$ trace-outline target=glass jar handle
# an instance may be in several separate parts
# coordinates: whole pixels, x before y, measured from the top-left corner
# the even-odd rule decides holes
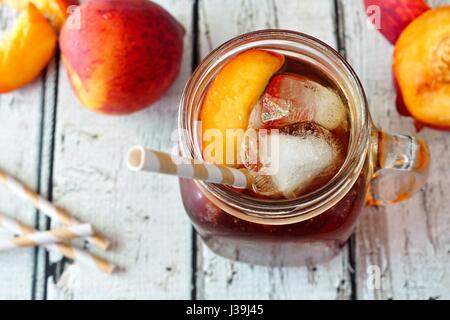
[[[367,203],[369,205],[378,205],[398,203],[409,198],[423,187],[426,182],[428,175],[429,163],[430,155],[428,146],[424,139],[418,137],[396,134],[389,134],[376,129],[374,138],[375,142],[374,158],[375,166],[374,173],[369,188]]]

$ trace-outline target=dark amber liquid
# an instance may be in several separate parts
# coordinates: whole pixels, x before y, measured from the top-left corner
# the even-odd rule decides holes
[[[301,222],[282,225],[269,225],[254,223],[237,218],[222,210],[219,205],[210,201],[192,180],[180,179],[181,194],[184,206],[197,231],[211,250],[220,255],[232,260],[241,261],[256,264],[276,266],[295,266],[312,265],[328,261],[338,253],[352,233],[358,217],[365,203],[367,169],[363,169],[364,174],[359,177],[350,191],[335,206],[315,217]]]
[[[192,180],[180,179],[181,194],[185,208],[196,229],[208,246],[216,253],[233,260],[242,261],[257,264],[280,266],[310,265],[327,261],[337,254],[351,234],[365,201],[367,164],[351,189],[335,206],[315,217],[301,222],[282,225],[269,225],[254,223],[234,217],[220,208],[220,201],[212,203]],[[340,92],[338,86],[322,72],[308,63],[287,58],[285,66],[279,73],[291,73],[301,75]],[[335,138],[340,141],[346,153],[349,143],[349,130],[337,129],[331,132]],[[245,191],[248,195],[257,196],[250,191]]]

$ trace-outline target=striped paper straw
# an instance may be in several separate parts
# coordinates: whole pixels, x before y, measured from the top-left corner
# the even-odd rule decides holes
[[[64,210],[55,206],[51,202],[35,192],[19,181],[0,169],[0,182],[14,194],[31,203],[41,212],[49,217],[58,221],[66,225],[71,225],[82,224],[82,222],[76,219]],[[86,239],[102,250],[106,250],[110,246],[110,241],[103,236],[95,232],[93,236]]]
[[[35,230],[31,227],[20,222],[5,215],[0,213],[0,227],[1,227],[9,231],[15,235],[22,235],[29,234],[35,232]]]
[[[65,257],[74,261],[80,262],[82,264],[93,269],[96,269],[109,274],[113,273],[116,269],[116,266],[112,264],[108,261],[104,259],[70,245],[59,243],[61,244],[48,244],[43,246],[47,249],[59,253]]]
[[[47,231],[28,233],[21,236],[17,237],[1,242],[0,243],[0,251],[16,248],[27,247],[40,246],[46,244],[52,244],[82,237],[90,236],[93,234],[93,230],[90,224],[81,224],[77,225],[66,227],[68,228],[55,229]]]
[[[58,253],[67,258],[85,265],[110,274],[114,272],[116,268],[115,266],[106,260],[90,253],[67,244],[44,244],[43,247],[50,251]],[[17,235],[28,235],[38,232],[33,228],[4,215],[0,214],[0,226]]]
[[[127,162],[129,169],[135,171],[148,171],[172,175],[185,178],[200,180],[208,182],[232,186],[239,188],[248,188],[251,184],[251,180],[247,170],[242,170],[231,168],[226,166],[206,163],[199,163],[193,160],[169,155],[161,152],[143,148],[142,146],[135,146],[128,151]]]

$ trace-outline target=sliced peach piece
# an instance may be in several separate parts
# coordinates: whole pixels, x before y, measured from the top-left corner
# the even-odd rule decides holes
[[[29,3],[34,4],[50,21],[55,30],[59,31],[67,18],[69,14],[68,8],[72,5],[77,3],[72,0],[0,0],[0,4],[2,2],[11,6],[19,10],[26,10]]]
[[[412,22],[404,31],[396,44],[393,67],[395,80],[397,84],[405,107],[417,121],[430,126],[441,128],[450,127],[450,5],[428,11]]]
[[[263,50],[252,49],[244,52],[231,59],[220,71],[209,88],[203,103],[201,113],[203,145],[203,155],[206,161],[220,164],[235,165],[239,163],[238,155],[240,154],[239,129],[241,133],[246,130],[249,116],[253,107],[263,92],[273,74],[279,70],[284,63],[284,56]],[[234,138],[230,139],[233,135],[227,137],[227,129],[234,130],[238,133]]]
[[[30,3],[24,12],[19,16],[18,20],[12,30],[4,34],[4,38],[0,45],[0,93],[2,93],[14,90],[32,81],[38,76],[48,63],[52,57],[56,48],[57,37],[51,25],[43,15],[34,5]]]

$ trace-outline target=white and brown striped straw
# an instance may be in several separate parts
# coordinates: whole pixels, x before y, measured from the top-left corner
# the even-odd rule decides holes
[[[0,213],[0,227],[10,232],[15,235],[24,235],[29,234],[35,232],[35,230],[31,227],[16,220],[5,215]]]
[[[82,224],[82,222],[76,219],[67,212],[51,203],[51,202],[35,192],[15,178],[0,169],[0,183],[2,184],[14,194],[31,203],[41,212],[49,217],[58,221],[67,226],[71,225]],[[103,236],[96,232],[95,231],[93,236],[87,238],[87,240],[102,250],[106,250],[110,246],[110,241]]]
[[[116,268],[113,264],[102,258],[83,250],[67,244],[60,243],[58,244],[44,244],[43,247],[50,251],[58,253],[67,258],[87,266],[101,271],[110,274],[114,272]],[[33,228],[4,215],[0,214],[0,226],[14,234],[21,236],[24,235],[29,235],[38,232]]]
[[[128,151],[127,162],[129,169],[135,171],[147,171],[172,175],[185,178],[232,186],[239,188],[248,188],[251,184],[251,178],[245,169],[240,170],[221,165],[203,163],[189,159],[183,158],[144,148],[141,146],[135,146]]]
[[[13,238],[0,242],[0,251],[12,249],[17,248],[28,247],[41,246],[47,244],[53,244],[75,239],[77,238],[90,236],[94,233],[91,224],[81,224],[79,225],[69,226],[69,227],[38,232],[29,233]]]
[[[90,253],[86,251],[75,247],[70,245],[60,243],[58,244],[52,244],[44,245],[45,248],[52,251],[57,252],[67,258],[80,263],[88,267],[102,271],[102,272],[110,274],[116,271],[116,266],[104,259]]]

